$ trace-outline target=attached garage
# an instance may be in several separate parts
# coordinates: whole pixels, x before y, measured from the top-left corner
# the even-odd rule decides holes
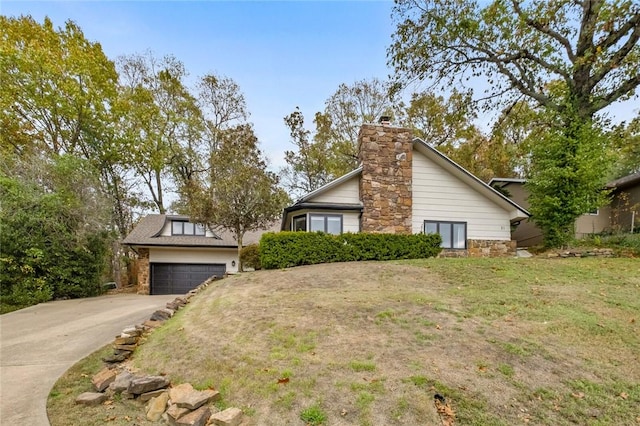
[[[194,288],[214,275],[219,278],[223,277],[226,271],[226,264],[188,264],[166,263],[150,263],[151,275],[150,292],[155,295],[166,294],[183,294]]]

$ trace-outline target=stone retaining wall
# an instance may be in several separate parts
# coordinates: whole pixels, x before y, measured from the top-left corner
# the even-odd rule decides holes
[[[467,240],[467,249],[463,250],[444,249],[438,257],[489,257],[493,258],[500,257],[516,257],[516,252],[517,242],[512,240]]]

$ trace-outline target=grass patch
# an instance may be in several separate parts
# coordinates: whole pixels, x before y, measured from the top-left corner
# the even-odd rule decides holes
[[[326,413],[324,411],[320,406],[316,404],[309,407],[304,410],[300,413],[300,419],[304,421],[306,424],[313,425],[321,425],[326,423],[327,417]]]
[[[367,361],[354,361],[356,360],[349,362],[349,366],[353,371],[358,372],[372,372],[376,370],[376,366],[375,363]]]
[[[223,397],[217,408],[242,407],[253,423],[263,425],[298,424],[440,424],[433,400],[434,394],[443,395],[456,413],[456,424],[473,425],[574,425],[631,424],[638,417],[640,372],[635,366],[640,348],[640,313],[638,259],[531,259],[453,259],[320,265],[236,275],[209,286],[164,326],[150,335],[134,354],[133,366],[147,373],[164,372],[174,383],[185,382],[218,389]],[[81,410],[72,403],[76,395],[91,388],[87,379],[100,368],[100,362],[85,370],[86,378],[73,372],[69,384],[54,388],[49,402],[71,401],[50,415],[52,424],[103,424],[111,411],[104,406]],[[142,405],[126,400],[119,405],[118,420],[128,416],[131,421],[115,420],[109,424],[145,424]]]

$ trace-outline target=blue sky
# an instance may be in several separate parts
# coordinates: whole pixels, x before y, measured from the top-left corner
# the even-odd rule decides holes
[[[30,1],[0,0],[0,13],[9,16],[30,15],[40,22],[48,15],[56,26],[62,26],[68,18],[76,22],[89,40],[100,42],[107,57],[114,59],[120,55],[152,50],[156,55],[173,54],[184,63],[192,78],[213,72],[230,77],[238,83],[245,95],[257,135],[274,168],[283,164],[284,150],[292,147],[283,119],[299,105],[311,128],[313,115],[324,108],[324,101],[334,93],[340,83],[350,84],[358,80],[387,77],[386,52],[393,29],[391,17],[392,1],[290,1],[286,2],[166,1],[162,2],[98,1]]]
[[[0,0],[0,14],[11,16],[30,15],[40,22],[48,15],[56,26],[62,26],[68,18],[76,22],[89,40],[100,42],[106,55],[112,59],[124,54],[139,53],[149,49],[157,55],[173,54],[184,63],[192,79],[210,72],[234,78],[244,92],[256,131],[274,170],[284,164],[284,150],[292,148],[283,119],[299,105],[311,129],[314,113],[324,109],[324,101],[334,93],[340,83],[351,84],[361,79],[385,78],[392,72],[386,66],[386,52],[394,29],[391,13],[393,5],[391,0],[363,1],[140,1],[56,1]],[[619,103],[608,109],[608,115],[615,122],[628,120],[640,113],[637,97],[624,103]],[[485,115],[480,117],[480,126],[487,124]]]

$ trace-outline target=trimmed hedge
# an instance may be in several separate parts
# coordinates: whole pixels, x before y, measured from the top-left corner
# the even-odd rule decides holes
[[[349,233],[338,235],[334,235],[317,232],[280,232],[263,234],[260,243],[260,259],[263,269],[273,269],[322,263],[356,261],[410,259],[434,257],[440,253],[441,236],[434,234],[419,234],[411,235],[389,234]]]

